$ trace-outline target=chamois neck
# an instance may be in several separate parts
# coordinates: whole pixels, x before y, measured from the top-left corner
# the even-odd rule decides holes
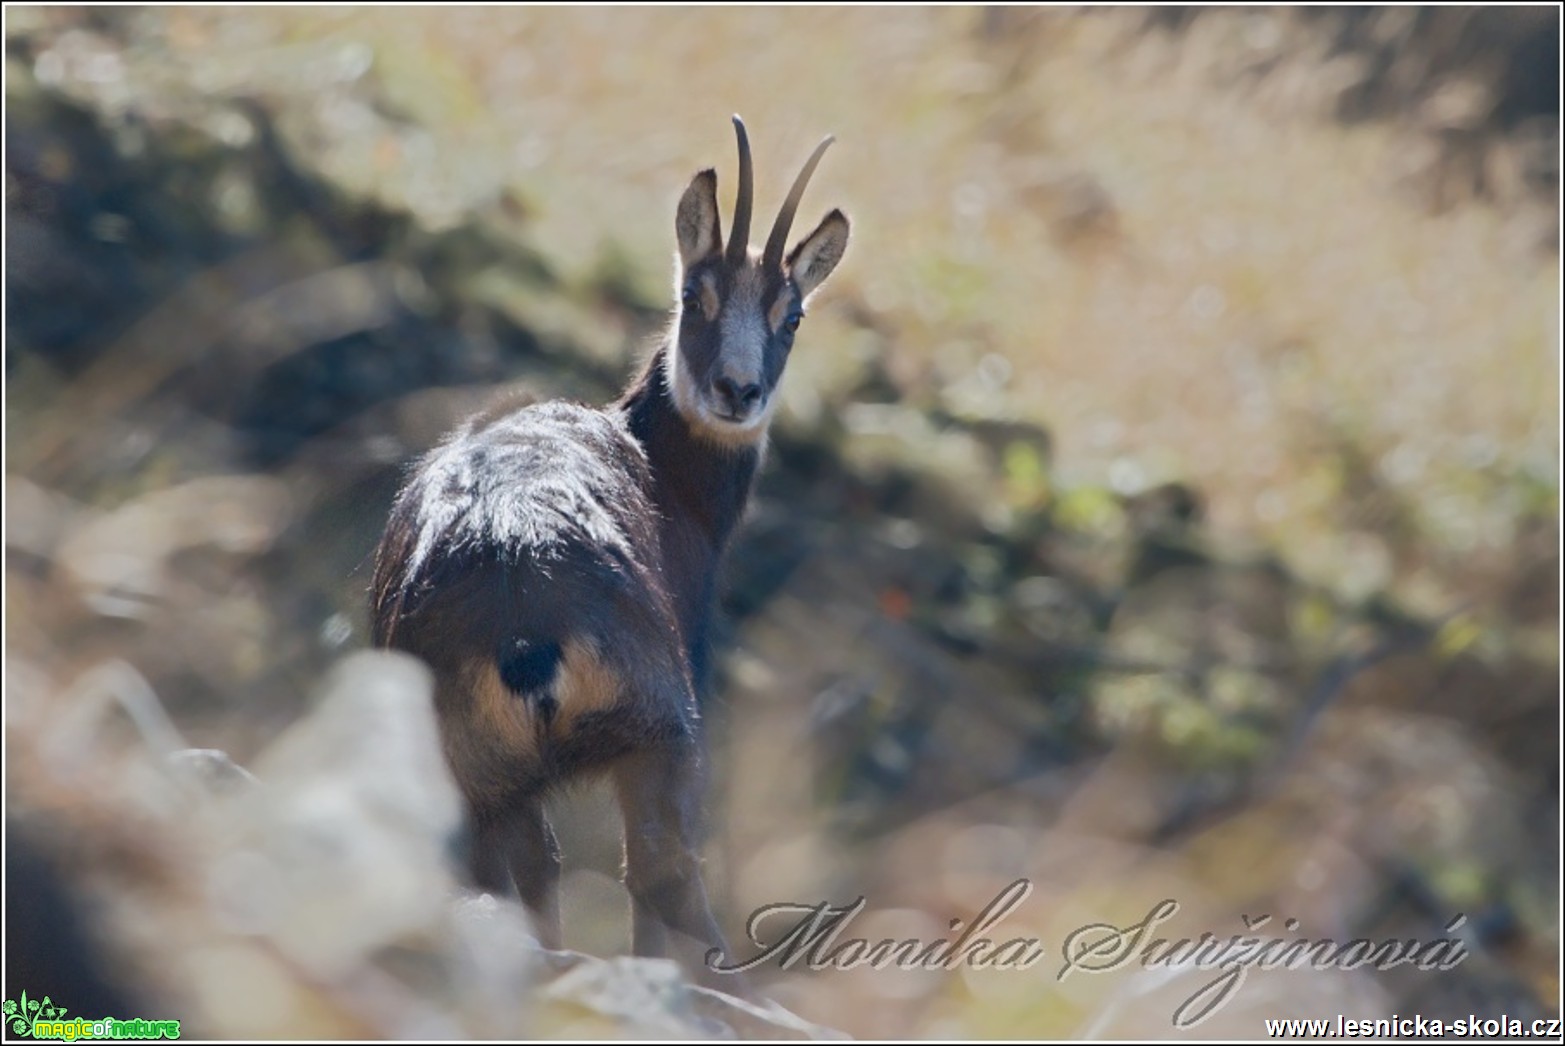
[[[725,446],[699,437],[679,413],[667,384],[666,354],[676,349],[665,340],[615,405],[627,418],[630,430],[646,451],[654,477],[653,498],[665,520],[693,527],[708,541],[715,566],[746,507],[760,460],[759,445]]]

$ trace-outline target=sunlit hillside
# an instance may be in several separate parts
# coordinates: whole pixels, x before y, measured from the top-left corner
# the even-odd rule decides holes
[[[823,132],[839,136],[813,206],[842,203],[857,221],[852,263],[818,324],[817,349],[799,359],[800,385],[827,382],[875,357],[915,393],[965,393],[962,409],[1041,421],[1055,433],[1063,475],[1134,491],[1171,478],[1200,484],[1221,530],[1277,538],[1304,570],[1363,587],[1391,580],[1390,549],[1353,521],[1350,484],[1333,444],[1349,444],[1416,513],[1434,548],[1457,559],[1505,550],[1516,538],[1512,485],[1547,484],[1556,467],[1557,341],[1552,211],[1524,193],[1524,159],[1498,152],[1490,160],[1501,199],[1430,214],[1424,187],[1438,158],[1426,124],[1482,116],[1457,82],[1409,119],[1343,127],[1325,119],[1337,97],[1371,72],[1350,56],[1332,57],[1284,12],[1199,21],[1178,40],[1136,30],[1139,15],[915,9],[445,12],[258,11],[244,19],[196,8],[157,16],[156,26],[203,90],[262,83],[308,94],[311,75],[280,77],[278,69],[367,78],[392,119],[389,132],[309,141],[325,170],[438,218],[511,191],[521,201],[531,238],[572,274],[606,264],[627,268],[648,300],[665,292],[671,202],[693,164],[715,164],[732,192],[728,112],[744,114],[770,173],[762,199],[778,199],[782,175]],[[352,113],[318,113],[323,129],[351,128]]]

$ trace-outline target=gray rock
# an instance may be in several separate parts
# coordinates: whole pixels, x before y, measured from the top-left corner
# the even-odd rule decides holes
[[[190,782],[206,793],[213,795],[229,795],[241,793],[260,784],[259,779],[232,760],[226,752],[218,749],[183,749],[172,753],[167,757],[168,765],[180,779]]]
[[[454,885],[445,845],[460,820],[459,796],[441,755],[432,703],[432,680],[426,668],[412,657],[384,652],[362,652],[347,659],[331,675],[319,705],[261,754],[255,766],[268,785],[233,803],[235,837],[213,867],[210,882],[220,908],[238,927],[270,936],[292,959],[322,977],[344,973],[386,946],[416,935],[438,934]]]
[[[677,963],[671,960],[619,957],[614,959],[583,962],[566,971],[544,990],[545,997],[556,1002],[567,1003],[616,1022],[627,1031],[659,1037],[679,1037],[732,1038],[732,1031],[719,1023],[696,1015],[690,987]]]
[[[689,982],[684,972],[672,960],[622,957],[605,960],[569,953],[545,953],[561,959],[564,969],[543,992],[549,1001],[610,1021],[629,1036],[761,1040],[846,1039],[842,1033],[805,1021],[772,1001],[752,1002]]]
[[[484,895],[460,897],[450,908],[443,944],[455,997],[452,1002],[464,1016],[469,1033],[484,1036],[515,1036],[531,1025],[537,986],[545,977],[547,968],[546,953],[540,948],[525,910],[517,903]]]

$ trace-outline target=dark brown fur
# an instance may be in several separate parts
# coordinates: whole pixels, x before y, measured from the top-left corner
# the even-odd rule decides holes
[[[374,644],[415,653],[433,666],[443,746],[468,805],[472,836],[471,874],[481,888],[504,892],[513,883],[534,914],[544,943],[558,946],[558,853],[541,803],[551,788],[587,772],[609,773],[625,816],[626,882],[632,896],[637,954],[663,954],[672,942],[692,966],[722,940],[710,913],[699,870],[703,759],[698,695],[706,685],[709,633],[720,561],[745,508],[760,460],[766,409],[786,362],[804,300],[836,263],[847,236],[847,220],[834,211],[780,268],[764,268],[742,250],[722,257],[712,172],[693,180],[675,216],[687,293],[703,278],[719,304],[711,316],[688,308],[619,401],[602,409],[555,402],[474,418],[424,458],[396,501],[376,558],[371,611]],[[686,380],[685,407],[669,384]],[[802,250],[813,263],[791,271]]]

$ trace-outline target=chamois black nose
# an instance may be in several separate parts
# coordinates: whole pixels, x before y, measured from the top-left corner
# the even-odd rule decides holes
[[[725,375],[717,377],[713,384],[721,402],[729,414],[742,418],[759,402],[761,395],[761,386],[757,383],[749,383],[742,386]]]

